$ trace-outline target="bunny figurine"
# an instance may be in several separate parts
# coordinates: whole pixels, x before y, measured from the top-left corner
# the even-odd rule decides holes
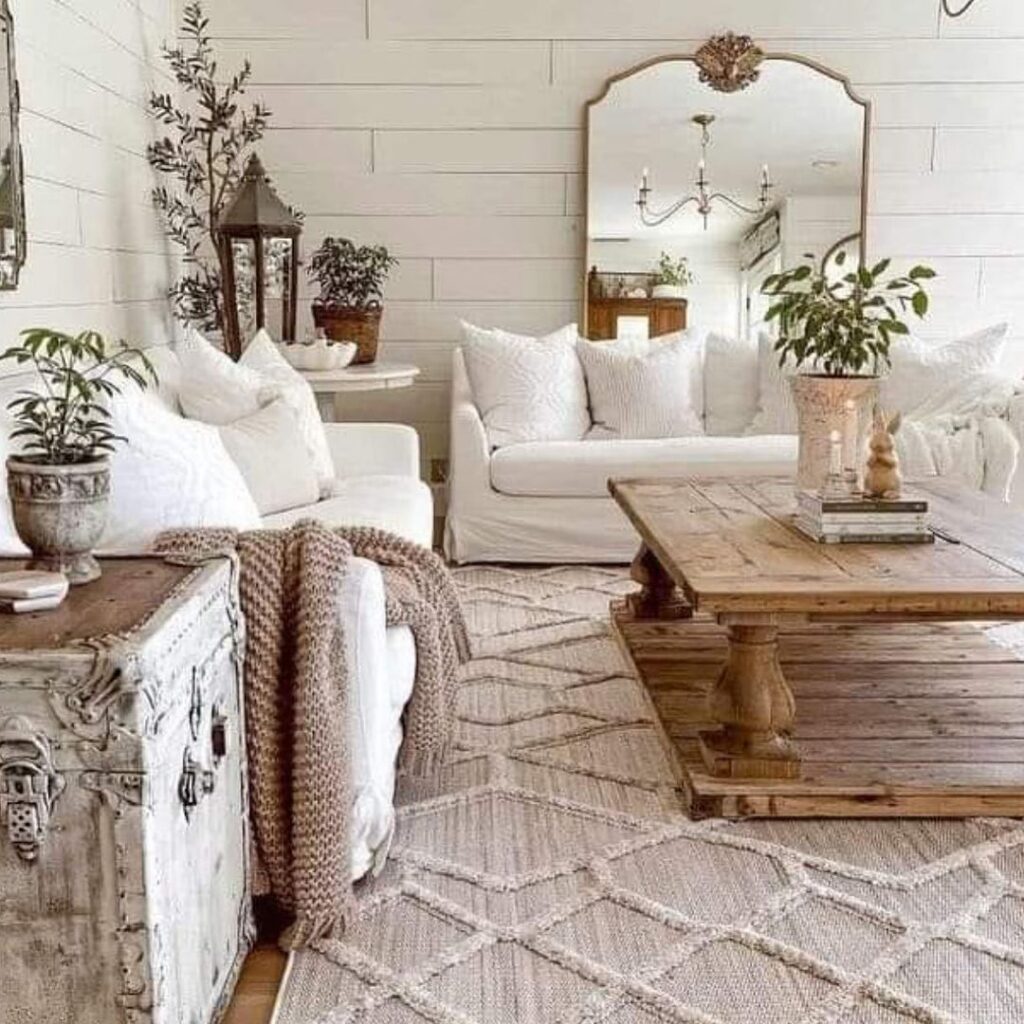
[[[866,498],[877,499],[895,499],[900,497],[902,481],[893,435],[898,431],[902,415],[898,413],[887,422],[881,409],[876,405],[874,409],[873,427],[869,443],[870,452],[863,484],[863,493]]]

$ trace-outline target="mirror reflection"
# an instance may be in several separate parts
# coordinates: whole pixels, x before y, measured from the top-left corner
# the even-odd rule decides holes
[[[0,60],[4,61],[0,73],[0,289],[12,289],[16,287],[25,249],[23,193],[21,158],[18,140],[18,98],[14,64],[13,23],[7,0],[0,0],[0,31],[3,37],[0,43]]]
[[[587,336],[598,340],[632,333],[651,337],[693,325],[731,335],[755,332],[767,307],[759,291],[763,278],[813,252],[822,259],[841,241],[848,258],[859,256],[864,214],[864,153],[867,107],[852,96],[845,81],[798,59],[766,58],[757,81],[739,92],[719,92],[699,80],[699,70],[691,59],[670,57],[613,82],[603,98],[589,107]]]

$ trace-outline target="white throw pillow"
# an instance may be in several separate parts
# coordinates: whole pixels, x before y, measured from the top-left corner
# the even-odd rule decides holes
[[[710,436],[742,436],[758,413],[759,381],[758,345],[753,339],[727,336],[711,331],[705,341],[704,389],[705,431]]]
[[[310,505],[318,501],[320,492],[316,471],[292,412],[281,398],[249,416],[218,428],[220,436],[229,455],[240,471],[261,515],[266,515]]]
[[[576,324],[571,324],[552,334],[538,338],[513,334],[499,329],[486,329],[462,322],[464,359],[475,401],[486,429],[490,445],[495,448],[518,443],[536,441],[580,440],[590,426],[585,382],[575,349],[578,333]]]
[[[924,407],[931,406],[940,394],[954,395],[959,382],[978,374],[990,373],[996,370],[1004,350],[1007,324],[1002,323],[941,345],[910,338],[895,339],[890,350],[891,369],[880,385],[880,403],[887,413],[901,412],[905,417],[912,417]]]
[[[111,494],[109,519],[101,545],[104,551],[131,552],[148,550],[162,530],[183,527],[227,527],[250,530],[260,526],[260,515],[239,471],[231,459],[215,426],[181,417],[167,409],[156,397],[131,389],[111,402],[111,424],[116,433],[128,438],[111,457]]]
[[[758,340],[758,411],[746,433],[753,435],[798,434],[798,420],[796,407],[791,393],[790,380],[798,370],[790,360],[781,368],[779,364],[779,353],[774,349],[775,339],[762,332]]]
[[[277,385],[281,397],[293,413],[315,468],[322,495],[329,494],[335,474],[333,461],[314,393],[306,380],[282,355],[266,330],[261,328],[243,353],[239,364],[242,369],[254,372],[268,385]]]
[[[594,426],[587,436],[594,439],[638,439],[692,436],[702,434],[703,396],[703,344],[690,332],[680,332],[649,341],[629,339],[608,343],[579,340],[577,350],[585,372]]]
[[[211,424],[229,423],[252,414],[277,396],[278,388],[255,372],[242,366],[212,344],[191,326],[175,349],[180,367],[179,404],[187,417]]]

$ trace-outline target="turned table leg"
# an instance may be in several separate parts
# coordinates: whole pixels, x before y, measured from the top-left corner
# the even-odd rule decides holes
[[[754,623],[731,622],[728,626],[729,650],[727,661],[708,699],[708,707],[712,720],[720,725],[719,730],[700,733],[701,754],[710,772],[717,776],[740,778],[797,778],[800,774],[799,753],[789,734],[795,718],[795,699],[782,672],[778,654],[778,625],[771,621]]]
[[[642,586],[640,592],[627,596],[626,607],[636,619],[655,619],[670,620],[692,617],[692,609],[678,592],[674,582],[653,553],[642,544],[631,565],[630,577]]]

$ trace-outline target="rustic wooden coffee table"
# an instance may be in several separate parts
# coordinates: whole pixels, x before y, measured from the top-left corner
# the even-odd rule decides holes
[[[680,752],[689,807],[693,816],[1024,816],[1024,664],[1009,646],[996,643],[976,622],[1024,619],[1024,515],[990,498],[941,483],[922,485],[941,535],[934,545],[819,545],[794,528],[792,482],[778,479],[718,480],[610,480],[609,488],[643,542],[632,569],[642,591],[612,609],[616,631],[644,679]]]

